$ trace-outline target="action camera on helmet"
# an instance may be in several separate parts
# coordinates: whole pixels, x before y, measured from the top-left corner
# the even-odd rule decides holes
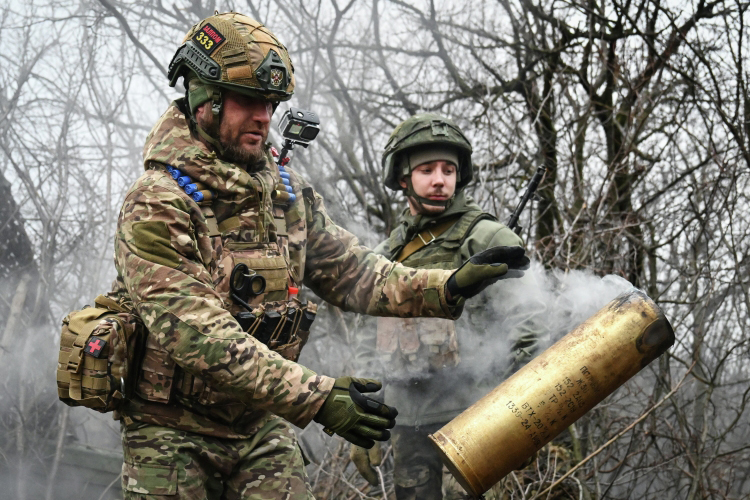
[[[313,112],[292,107],[282,117],[279,126],[279,130],[284,138],[297,142],[304,143],[308,143],[315,139],[320,131],[319,127],[320,121],[317,115]]]

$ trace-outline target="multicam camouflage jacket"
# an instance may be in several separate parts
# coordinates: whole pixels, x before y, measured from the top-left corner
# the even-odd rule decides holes
[[[269,152],[267,168],[253,174],[219,159],[191,134],[180,100],[168,109],[149,134],[144,151],[146,171],[127,193],[119,218],[115,242],[116,281],[110,296],[140,315],[149,333],[136,396],[115,416],[222,437],[246,437],[253,434],[260,419],[269,411],[303,428],[310,422],[331,390],[334,379],[317,374],[269,349],[242,329],[234,316],[240,309],[229,296],[229,276],[236,263],[244,263],[266,278],[266,292],[248,300],[252,306],[287,301],[289,287],[304,284],[325,300],[345,310],[374,315],[457,317],[461,309],[447,305],[443,287],[451,272],[416,270],[397,265],[359,245],[355,237],[332,222],[327,214],[321,197],[297,174],[289,170],[296,200],[276,205],[269,193],[279,182],[279,173]],[[167,164],[179,170],[218,195],[210,204],[198,205],[178,185],[167,170]]]
[[[378,318],[376,328],[362,328],[356,351],[360,366],[369,364],[369,374],[386,378],[385,394],[389,403],[395,405],[399,411],[398,425],[414,426],[444,423],[453,418],[502,381],[516,364],[526,362],[535,350],[539,328],[525,317],[530,311],[522,311],[523,317],[502,317],[499,310],[505,295],[513,292],[514,280],[508,280],[491,286],[467,304],[461,319],[455,322],[436,318]],[[395,260],[407,243],[424,234],[425,240],[430,240],[430,230],[446,223],[450,227],[435,237],[430,243],[403,259],[404,266],[420,269],[455,269],[474,254],[494,246],[519,246],[524,243],[516,234],[484,211],[461,190],[447,210],[436,216],[411,215],[407,208],[389,238],[376,247],[375,251]]]

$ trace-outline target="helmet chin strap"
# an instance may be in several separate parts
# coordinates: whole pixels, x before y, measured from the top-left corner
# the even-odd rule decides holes
[[[411,176],[408,176],[403,179],[407,185],[406,193],[409,198],[413,200],[420,212],[426,212],[425,205],[433,207],[440,207],[444,209],[443,211],[447,210],[450,206],[455,198],[455,193],[449,198],[445,200],[433,200],[417,195],[413,187],[411,180]]]
[[[211,145],[215,149],[219,156],[223,156],[225,151],[218,139],[223,105],[221,89],[216,88],[210,95],[212,122],[210,126],[207,130],[199,124],[192,109],[190,119],[201,138]],[[188,107],[192,107],[191,106],[188,98]]]

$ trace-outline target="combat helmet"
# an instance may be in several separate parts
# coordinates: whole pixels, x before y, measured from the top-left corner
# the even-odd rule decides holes
[[[411,167],[408,161],[409,152],[428,146],[446,146],[454,148],[458,154],[456,194],[473,180],[473,171],[471,157],[472,149],[471,145],[459,127],[450,119],[440,115],[431,113],[425,113],[412,116],[396,127],[390,136],[385,148],[382,158],[384,173],[383,181],[385,186],[395,191],[405,190],[408,196],[414,198],[419,203],[437,206],[447,206],[451,200],[441,201],[431,200],[417,196],[413,189],[410,180]],[[403,188],[398,181],[406,177],[407,189]]]
[[[207,101],[212,101],[212,109],[217,125],[222,103],[221,90],[225,89],[272,102],[275,109],[279,102],[291,99],[295,84],[294,69],[286,47],[260,22],[238,13],[230,12],[213,15],[194,25],[188,32],[169,65],[168,76],[170,86],[174,86],[180,76],[184,78],[191,118],[196,108]],[[215,137],[216,131],[205,131],[198,127],[199,133],[221,150]]]

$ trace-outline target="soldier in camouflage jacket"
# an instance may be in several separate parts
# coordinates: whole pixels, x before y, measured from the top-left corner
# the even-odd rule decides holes
[[[287,51],[265,27],[244,15],[229,13],[206,18],[191,29],[170,65],[171,83],[184,76],[188,98],[173,102],[149,134],[144,151],[145,172],[128,191],[119,217],[115,243],[116,280],[110,297],[142,318],[148,334],[135,395],[119,410],[125,459],[122,480],[126,498],[311,498],[300,453],[290,423],[304,428],[313,419],[349,440],[365,446],[386,438],[396,412],[383,404],[363,403],[363,394],[380,388],[373,380],[321,376],[295,362],[307,333],[299,331],[283,345],[260,341],[237,322],[239,312],[258,311],[258,321],[265,311],[291,315],[302,308],[314,312],[314,305],[302,304],[294,296],[294,289],[304,284],[319,296],[342,309],[375,315],[458,317],[465,297],[472,296],[463,285],[484,286],[508,270],[506,263],[466,267],[474,273],[447,286],[452,270],[409,270],[359,245],[356,238],[330,220],[321,197],[294,171],[276,167],[265,141],[273,108],[290,97],[295,83]],[[230,276],[238,263],[265,279],[265,290],[244,300],[230,293]]]

